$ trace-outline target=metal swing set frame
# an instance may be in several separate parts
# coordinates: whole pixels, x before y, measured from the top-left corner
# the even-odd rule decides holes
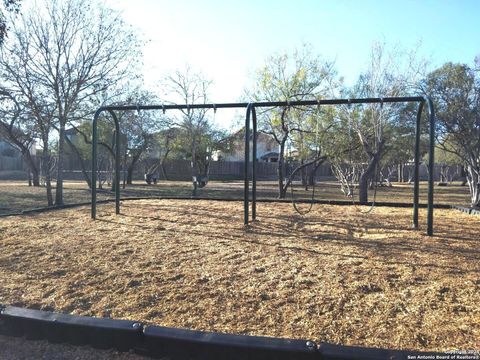
[[[165,114],[166,110],[176,110],[211,109],[215,112],[219,109],[231,108],[246,109],[245,124],[245,132],[244,193],[243,199],[244,209],[244,225],[256,219],[256,210],[257,196],[256,192],[257,172],[256,166],[257,148],[257,136],[258,132],[256,110],[258,108],[274,108],[272,107],[343,105],[359,104],[414,103],[418,104],[416,120],[415,137],[414,176],[413,211],[413,229],[419,229],[419,176],[420,154],[421,121],[424,107],[427,111],[429,122],[428,183],[427,210],[427,235],[433,236],[434,181],[435,116],[434,107],[431,97],[425,96],[409,97],[362,98],[342,99],[335,99],[292,101],[236,103],[202,104],[143,105],[105,106],[99,108],[95,113],[93,121],[92,140],[92,181],[91,204],[91,218],[96,219],[97,191],[96,187],[98,162],[97,163],[98,122],[101,115],[106,112],[110,114],[115,124],[115,143],[120,144],[120,125],[115,112],[120,111],[141,111],[162,110]],[[115,145],[115,176],[114,180],[115,198],[115,208],[116,214],[120,214],[120,147]],[[252,165],[250,174],[250,144],[252,144]],[[251,216],[249,211],[251,201]],[[250,191],[250,180],[252,185]]]

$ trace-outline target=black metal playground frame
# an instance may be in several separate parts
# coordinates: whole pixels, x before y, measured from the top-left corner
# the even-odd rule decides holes
[[[298,106],[347,105],[353,104],[390,103],[418,103],[415,136],[414,183],[413,206],[413,228],[418,229],[419,193],[420,138],[421,134],[421,116],[426,103],[428,112],[429,124],[428,202],[427,207],[427,235],[433,235],[433,193],[434,189],[433,184],[435,132],[435,114],[432,100],[426,96],[411,97],[360,98],[356,99],[335,99],[295,101],[236,103],[168,105],[143,105],[109,106],[100,107],[95,113],[93,122],[92,141],[92,188],[91,215],[92,219],[96,218],[97,191],[96,187],[97,177],[97,145],[98,135],[97,126],[100,114],[107,111],[113,118],[115,125],[115,143],[120,144],[120,126],[115,111],[154,110],[175,110],[211,109],[215,110],[225,108],[246,108],[245,125],[245,154],[244,177],[244,223],[249,224],[250,184],[249,164],[250,148],[250,123],[252,123],[252,158],[256,160],[257,146],[257,125],[256,108],[264,108]],[[115,145],[115,175],[114,184],[115,192],[116,214],[120,214],[120,147]],[[251,214],[252,221],[256,219],[256,161],[252,161],[252,170],[251,179],[252,183],[251,194],[252,209]]]

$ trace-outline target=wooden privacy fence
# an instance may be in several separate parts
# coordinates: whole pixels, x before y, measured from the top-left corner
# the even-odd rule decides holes
[[[218,161],[210,162],[209,178],[213,180],[239,180],[243,179],[244,169],[244,162]],[[191,174],[190,161],[182,160],[175,160],[167,162],[164,166],[166,175],[169,180],[184,180],[186,181],[191,179]],[[269,163],[265,162],[257,162],[257,178],[260,180],[276,180],[278,177],[278,163],[273,162]],[[329,165],[325,164],[318,168],[316,174],[317,177],[324,176],[333,176]],[[289,168],[294,168],[297,164],[288,164],[286,170],[288,175]],[[158,174],[160,179],[165,179],[163,172],[159,169]],[[135,175],[136,179],[141,173],[137,171]],[[250,166],[250,172],[253,170]],[[300,174],[295,177],[299,178]]]
[[[211,161],[209,176],[211,180],[242,180],[244,169],[242,161]],[[27,176],[23,173],[27,169],[21,157],[4,156],[0,155],[0,180],[22,180]],[[170,160],[165,163],[165,168],[168,180],[191,181],[191,176],[190,161],[186,160]],[[80,170],[81,167],[78,159],[72,156],[67,156],[65,160],[64,175],[66,180],[83,180],[83,176]],[[257,174],[259,180],[276,180],[278,175],[278,163],[274,162],[260,162],[257,162]],[[314,177],[318,180],[327,179],[335,180],[334,176],[328,163],[320,165]],[[145,165],[141,162],[137,164],[134,173],[134,180],[143,180]],[[449,174],[455,179],[461,178],[461,165],[453,165],[449,167]],[[419,175],[421,180],[427,180],[428,174],[426,166],[421,165]],[[435,181],[440,181],[442,164],[436,164],[434,177]],[[299,164],[296,163],[287,163],[285,171],[287,175]],[[405,165],[405,171],[413,172],[413,165]],[[159,179],[164,180],[165,178],[161,170],[158,170]],[[87,172],[91,169],[89,160],[85,163]],[[296,173],[295,180],[300,180],[300,173]],[[395,172],[393,178],[393,182],[397,180]]]
[[[1,156],[0,157],[0,171],[19,171],[24,170],[24,167],[23,162],[21,157]]]

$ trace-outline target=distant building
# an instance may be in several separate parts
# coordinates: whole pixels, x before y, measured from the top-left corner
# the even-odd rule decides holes
[[[7,134],[0,131],[0,156],[7,157],[15,158],[19,158],[22,156],[21,151],[20,151],[15,147],[5,140],[7,138]],[[35,156],[37,152],[37,149],[36,142],[33,142],[32,146],[30,146],[30,155]]]
[[[65,135],[71,142],[75,143],[79,140],[77,140],[79,137],[80,136],[75,128],[71,127],[73,128],[66,129],[64,133]]]
[[[1,139],[0,140],[0,156],[3,157],[21,157],[21,155],[20,151],[19,151],[7,142]]]
[[[257,133],[257,161],[268,162],[277,162],[279,157],[279,146],[273,137],[273,136],[262,133]],[[243,161],[245,157],[245,148],[244,129],[241,129],[232,135],[233,141],[232,151],[229,153],[225,153],[218,151],[213,155],[213,160],[222,161],[231,161],[229,162]],[[250,140],[250,159],[252,159],[252,148],[253,144]]]
[[[22,153],[20,150],[12,145],[4,139],[2,139],[2,135],[0,132],[0,172],[7,172],[24,171],[24,163]],[[35,157],[37,150],[35,142],[30,148],[30,154]]]
[[[278,162],[279,156],[279,152],[274,152],[273,150],[272,152],[268,152],[264,154],[261,156],[260,157],[261,160],[267,162]]]

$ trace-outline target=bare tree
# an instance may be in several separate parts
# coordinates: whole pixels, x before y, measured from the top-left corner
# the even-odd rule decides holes
[[[181,110],[182,115],[179,119],[173,120],[172,125],[180,128],[185,135],[185,139],[188,143],[191,162],[191,170],[193,189],[193,194],[195,197],[200,178],[204,178],[208,175],[199,167],[199,149],[203,142],[203,135],[209,132],[211,127],[210,118],[207,114],[207,109],[189,109]],[[192,104],[207,103],[208,99],[208,92],[212,82],[204,78],[201,74],[195,73],[187,66],[185,71],[178,71],[166,78],[166,88],[170,97],[187,105]]]
[[[309,48],[305,46],[301,50],[295,51],[292,56],[285,54],[275,55],[268,58],[265,65],[256,74],[254,91],[246,93],[248,98],[255,101],[288,101],[311,100],[317,99],[334,90],[337,86],[334,81],[335,73],[331,62],[325,61],[312,54]],[[292,143],[304,154],[313,154],[314,163],[322,161],[322,157],[317,148],[306,147],[302,150],[304,134],[311,134],[318,129],[312,129],[312,121],[308,121],[308,117],[312,118],[312,111],[303,107],[279,107],[259,112],[258,116],[259,130],[273,137],[279,146],[278,179],[279,198],[284,198],[293,175],[288,178],[285,170],[287,146]],[[314,112],[315,116],[320,116],[319,112]],[[297,169],[293,173],[301,169]]]
[[[51,152],[50,148],[51,142],[51,134],[55,118],[55,107],[44,94],[44,93],[26,73],[28,63],[26,59],[18,58],[14,65],[7,62],[2,49],[2,56],[0,59],[0,65],[4,71],[1,75],[6,81],[9,86],[8,91],[12,99],[18,97],[22,99],[22,114],[27,122],[33,121],[31,126],[34,130],[35,136],[39,138],[42,149],[41,162],[45,164],[51,164]],[[47,201],[48,206],[53,205],[53,198],[52,194],[50,166],[43,166],[40,170],[42,176],[46,187]],[[18,137],[21,133],[14,133]],[[20,140],[19,136],[16,140]]]
[[[13,13],[17,14],[19,12],[21,0],[3,0],[0,4],[0,47],[3,43],[4,39],[7,35],[8,26],[7,25],[7,18],[6,13]]]
[[[390,104],[383,106],[379,104],[370,104],[342,108],[344,116],[348,119],[349,126],[357,136],[364,153],[365,160],[365,166],[359,178],[359,200],[363,203],[368,202],[368,188],[375,176],[381,161],[395,133],[394,129],[400,125],[400,118],[402,105]],[[424,73],[425,64],[416,60],[414,52],[408,54],[397,51],[387,52],[383,44],[377,43],[372,48],[370,63],[366,72],[361,75],[357,83],[350,92],[350,97],[384,97],[405,96],[416,89],[416,85]]]
[[[7,90],[0,88],[0,138],[8,143],[18,150],[22,155],[22,157],[28,168],[29,174],[29,185],[40,186],[39,177],[39,169],[32,155],[31,150],[35,143],[36,133],[34,124],[27,118],[23,112],[24,108],[11,93]]]
[[[165,165],[168,158],[170,154],[174,149],[176,145],[176,141],[178,136],[178,132],[176,128],[171,128],[163,131],[157,135],[156,143],[158,144],[159,150],[159,158],[158,167],[162,172],[162,174],[165,180],[168,180],[168,175],[166,171]]]
[[[22,14],[11,30],[10,41],[5,43],[1,63],[4,69],[4,76],[8,81],[8,86],[27,99],[26,103],[31,109],[38,121],[47,114],[52,116],[48,123],[58,129],[58,154],[55,205],[63,205],[63,177],[65,145],[65,130],[68,123],[78,118],[92,97],[130,76],[138,58],[138,43],[132,31],[117,14],[100,3],[93,0],[53,0],[34,7],[27,13]]]

